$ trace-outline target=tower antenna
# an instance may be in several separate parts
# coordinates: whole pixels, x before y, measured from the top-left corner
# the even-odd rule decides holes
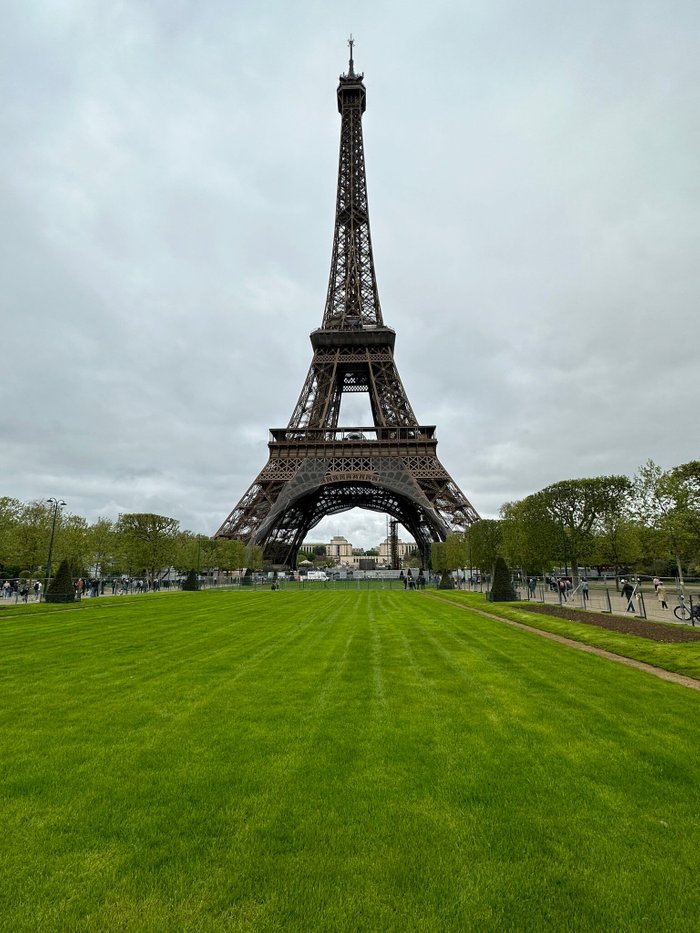
[[[350,49],[349,72],[349,77],[354,77],[354,70],[353,49],[355,41],[351,34],[348,41],[348,45]]]

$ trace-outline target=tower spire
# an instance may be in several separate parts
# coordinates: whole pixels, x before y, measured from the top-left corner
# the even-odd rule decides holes
[[[353,54],[354,40],[351,33],[348,41],[348,45],[350,50],[349,67],[349,77],[354,77],[354,67]]]
[[[365,326],[384,326],[376,281],[370,232],[362,125],[362,115],[366,108],[366,90],[363,82],[364,74],[355,74],[353,54],[354,40],[351,36],[348,42],[350,49],[349,74],[340,76],[337,91],[338,109],[341,115],[341,129],[335,224],[329,281],[322,327],[326,329],[356,329]]]

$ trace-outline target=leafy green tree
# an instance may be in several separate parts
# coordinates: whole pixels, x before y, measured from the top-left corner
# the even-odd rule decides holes
[[[152,513],[128,513],[120,515],[117,525],[117,529],[122,553],[130,572],[145,573],[150,581],[156,580],[161,572],[172,565],[176,555],[179,521]]]
[[[54,510],[45,502],[35,501],[21,505],[15,530],[13,556],[16,563],[31,573],[43,568],[47,559]],[[57,516],[54,544],[54,555],[60,559],[60,548],[63,518],[59,509]]]
[[[601,527],[606,517],[624,513],[631,491],[630,479],[622,475],[614,475],[590,478],[567,480],[550,485],[541,491],[544,506],[550,518],[559,524],[562,536],[562,551],[567,550],[562,555],[570,561],[574,580],[578,581],[580,564],[591,558],[594,544],[594,532]]]
[[[250,570],[259,571],[263,569],[264,559],[263,548],[257,545],[252,547],[248,547],[246,550],[247,565]]]
[[[449,588],[451,585],[449,573],[451,569],[450,562],[450,555],[446,542],[437,541],[431,545],[430,560],[432,569],[441,575],[440,588]]]
[[[218,567],[217,554],[217,542],[212,538],[206,535],[197,535],[197,539],[199,544],[199,570],[202,572],[211,572]]]
[[[90,558],[90,550],[88,538],[88,525],[86,520],[81,516],[65,513],[62,517],[60,537],[56,539],[54,547],[56,555],[59,560],[65,558],[76,573],[84,573],[89,570]]]
[[[103,577],[113,572],[116,562],[116,556],[117,542],[114,522],[106,518],[100,518],[87,529],[86,535],[87,561],[89,566],[94,567],[98,576]]]
[[[667,481],[668,490],[674,501],[674,519],[678,526],[684,542],[684,548],[688,556],[688,560],[693,563],[696,569],[700,568],[700,461],[695,460],[673,468],[669,471]]]
[[[432,569],[441,574],[441,586],[450,586],[450,572],[455,571],[467,565],[467,547],[466,538],[463,533],[453,533],[448,535],[445,541],[432,543],[431,552],[431,563]]]
[[[217,565],[221,570],[229,572],[242,569],[245,565],[245,556],[246,550],[243,541],[228,539],[215,539]]]
[[[503,543],[503,521],[491,519],[481,519],[470,526],[471,548],[471,556],[473,565],[486,573],[492,573],[496,558],[502,553]]]
[[[16,554],[17,550],[17,531],[22,510],[22,504],[18,499],[7,497],[0,497],[0,571],[17,568]]]
[[[505,503],[500,510],[503,522],[502,529],[502,543],[504,554],[512,566],[518,566],[526,570],[540,572],[544,575],[550,570],[557,557],[561,555],[561,535],[559,525],[548,513],[544,496],[536,493],[516,502]]]
[[[591,554],[591,563],[595,565],[613,566],[617,577],[621,568],[637,564],[641,560],[643,552],[639,525],[622,514],[605,515],[600,523],[600,527],[594,537]]]
[[[700,461],[691,461],[666,472],[650,459],[638,471],[634,480],[634,509],[636,518],[645,529],[654,529],[666,543],[675,561],[679,580],[683,586],[683,565],[685,561],[696,562],[700,559]]]
[[[178,531],[174,544],[172,563],[179,573],[185,574],[192,569],[198,569],[199,560],[200,558],[199,551],[200,545],[198,541],[198,537],[190,531]]]

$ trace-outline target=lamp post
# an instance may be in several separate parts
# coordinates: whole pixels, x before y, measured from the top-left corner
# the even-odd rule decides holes
[[[568,578],[568,559],[566,541],[566,537],[563,520],[562,516],[560,514],[560,523],[562,538],[563,548],[563,552],[565,568],[565,577]]]
[[[469,563],[469,589],[471,592],[472,586],[473,573],[472,556],[471,529],[470,526],[467,531],[468,537]]]
[[[52,524],[47,561],[44,588],[44,595],[47,592],[49,584],[51,572],[51,567],[52,553],[57,519],[59,508],[66,505],[65,501],[51,497],[46,500],[48,503],[52,503],[53,511]]]

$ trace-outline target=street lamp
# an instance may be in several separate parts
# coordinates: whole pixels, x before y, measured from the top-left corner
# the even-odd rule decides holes
[[[565,577],[568,578],[568,560],[566,540],[566,536],[564,528],[563,518],[560,513],[560,525],[562,537],[563,547],[563,553],[565,568]]]
[[[469,562],[469,589],[471,592],[472,586],[473,575],[472,554],[471,529],[470,526],[467,530],[468,538]]]
[[[53,514],[51,532],[48,553],[45,578],[44,593],[46,594],[49,584],[51,572],[51,566],[52,554],[57,518],[59,508],[66,505],[65,501],[56,499],[52,497],[45,500],[49,503],[52,503],[53,510]]]

